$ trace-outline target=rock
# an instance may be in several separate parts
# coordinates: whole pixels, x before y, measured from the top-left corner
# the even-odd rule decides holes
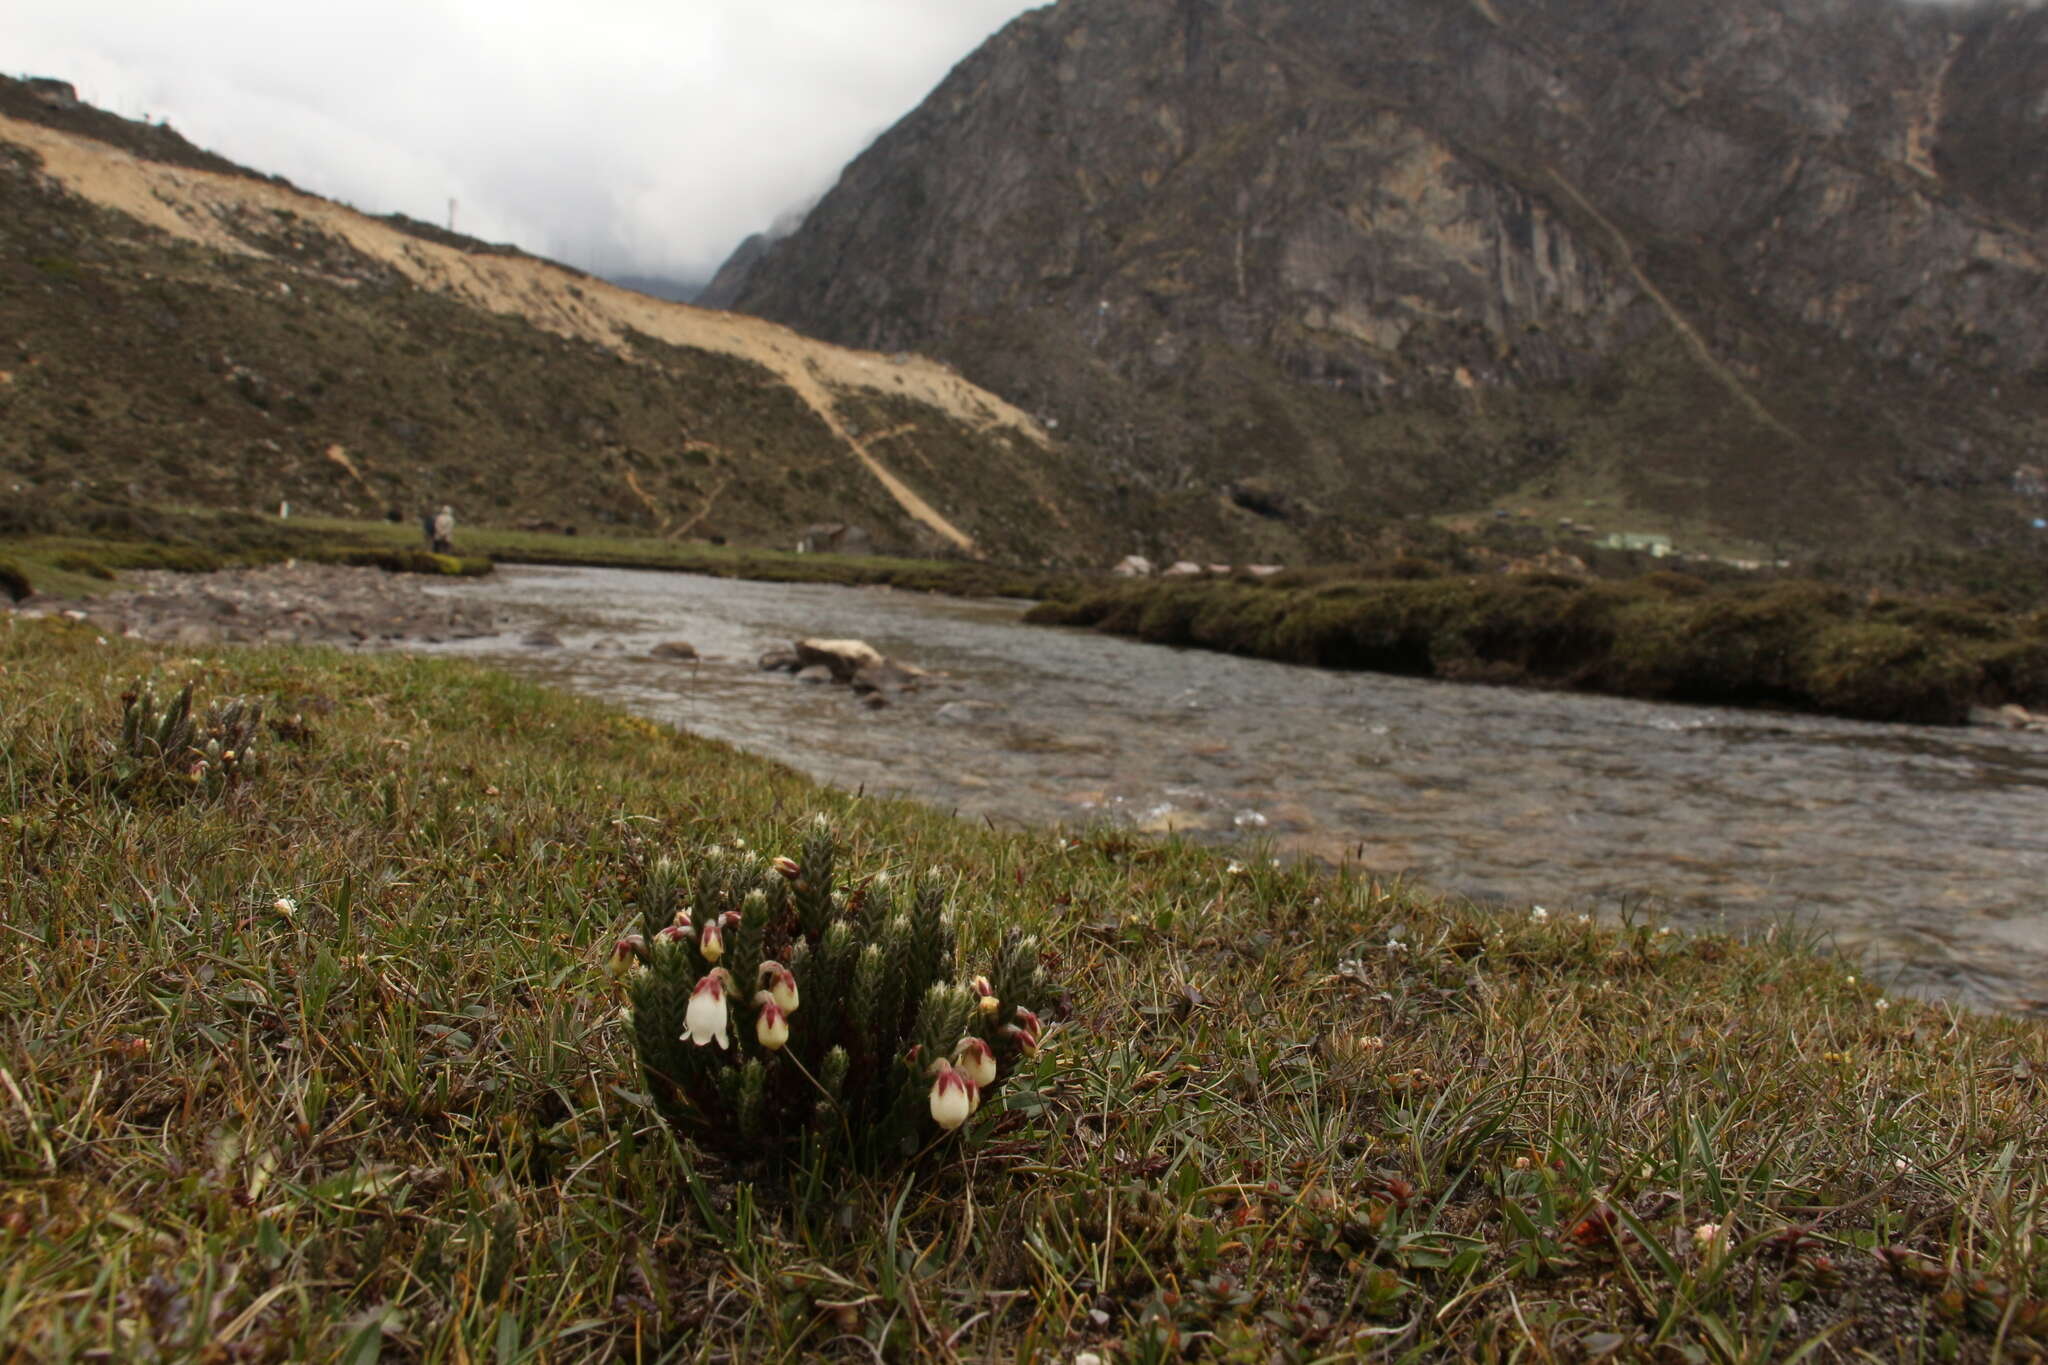
[[[1155,566],[1152,561],[1143,556],[1133,554],[1126,556],[1115,565],[1110,572],[1120,577],[1149,577],[1155,572]]]
[[[862,667],[884,663],[884,656],[862,640],[808,638],[795,642],[795,651],[800,665],[805,668],[821,665],[829,669],[835,681],[848,682]]]
[[[1200,576],[1204,571],[1203,566],[1198,563],[1184,560],[1177,561],[1162,572],[1162,577],[1179,577]]]
[[[923,670],[886,659],[876,663],[863,666],[855,671],[849,681],[855,693],[868,694],[884,691],[902,692],[913,691],[920,687],[925,674]]]
[[[884,709],[893,704],[879,692],[872,692],[862,697],[861,701],[863,705],[872,710]]]
[[[1252,564],[1245,567],[1245,572],[1254,577],[1261,578],[1269,577],[1282,572],[1284,566],[1276,564]]]
[[[694,646],[685,641],[666,641],[653,646],[649,653],[650,658],[663,660],[692,661],[699,659],[698,652]]]
[[[563,642],[555,632],[547,629],[536,629],[525,635],[520,642],[524,645],[533,648],[559,648]]]
[[[758,666],[763,671],[779,671],[794,672],[803,665],[795,650],[772,648],[759,655]]]
[[[853,555],[867,555],[873,552],[872,538],[864,528],[844,523],[817,523],[804,527],[795,547],[799,553],[833,553]]]
[[[830,684],[836,680],[832,670],[827,666],[820,663],[799,668],[794,675],[798,682],[810,684]]]

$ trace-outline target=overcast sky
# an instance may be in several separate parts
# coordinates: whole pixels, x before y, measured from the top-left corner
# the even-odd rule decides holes
[[[359,0],[347,5],[290,0],[25,0],[9,7],[1,69],[72,80],[84,99],[127,115],[167,119],[194,143],[370,212],[398,211],[443,224],[455,198],[457,229],[605,273],[706,277],[745,235],[827,190],[850,157],[909,110],[980,41],[1033,4],[1023,0],[582,0]]]

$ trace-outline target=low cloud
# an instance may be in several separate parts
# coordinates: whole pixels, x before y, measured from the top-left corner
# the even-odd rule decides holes
[[[83,98],[126,115],[167,119],[196,144],[361,208],[445,222],[454,199],[456,228],[608,273],[705,278],[741,238],[815,202],[848,159],[920,100],[951,66],[1028,4],[1013,0],[753,0],[612,0],[576,11],[520,0],[488,5],[452,0],[374,0],[336,9],[225,0],[167,6],[135,0],[102,0],[88,7],[35,6],[11,17],[8,49],[19,72],[73,80]]]

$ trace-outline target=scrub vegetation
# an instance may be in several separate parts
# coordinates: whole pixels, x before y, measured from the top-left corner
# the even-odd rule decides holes
[[[1888,595],[1799,579],[1713,585],[1686,573],[1654,572],[1628,580],[1602,581],[1549,572],[1481,577],[1450,576],[1421,561],[1405,561],[1364,574],[1320,570],[1253,582],[1236,580],[1150,581],[1091,588],[1038,605],[1026,619],[1043,624],[1084,626],[1164,644],[1187,645],[1306,664],[1478,682],[1528,684],[1697,703],[1780,706],[1870,720],[1959,724],[1974,707],[2048,702],[2048,612],[2016,612],[1992,601]]]

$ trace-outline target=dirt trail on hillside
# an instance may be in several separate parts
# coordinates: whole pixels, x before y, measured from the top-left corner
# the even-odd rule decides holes
[[[236,213],[284,211],[404,274],[412,283],[636,359],[629,333],[635,332],[678,346],[740,357],[774,372],[807,404],[909,515],[958,548],[972,550],[972,540],[872,454],[841,417],[833,390],[869,391],[920,401],[979,431],[1002,430],[1041,447],[1050,444],[1045,433],[1027,414],[935,361],[916,355],[887,356],[827,345],[768,321],[659,300],[529,257],[472,253],[407,234],[390,225],[316,196],[253,179],[146,161],[102,143],[0,115],[0,137],[27,147],[41,158],[44,172],[70,192],[184,240],[218,251],[265,257],[226,222]]]

